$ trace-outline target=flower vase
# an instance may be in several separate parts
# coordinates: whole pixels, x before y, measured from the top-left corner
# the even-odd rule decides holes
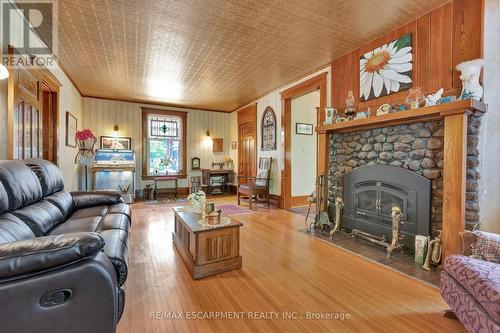
[[[463,62],[457,65],[456,69],[461,72],[460,78],[462,81],[462,89],[460,97],[462,100],[471,98],[480,101],[483,95],[483,88],[480,84],[479,81],[481,69],[483,65],[483,59],[477,59],[475,60]]]
[[[203,213],[205,210],[205,206],[206,200],[202,199],[203,200],[192,200],[191,203],[192,207],[194,212],[199,213]]]
[[[91,164],[94,158],[94,147],[96,142],[96,138],[94,136],[93,138],[89,138],[84,140],[76,140],[76,141],[78,148],[78,152],[76,156],[75,157],[75,163],[84,165],[88,165],[87,166]]]

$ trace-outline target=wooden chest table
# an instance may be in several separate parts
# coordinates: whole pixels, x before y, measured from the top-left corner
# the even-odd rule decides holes
[[[232,220],[230,224],[219,227],[207,227],[197,223],[202,217],[200,213],[184,212],[182,207],[174,207],[175,221],[175,228],[172,236],[174,244],[192,275],[193,279],[197,279],[227,271],[242,268],[242,258],[239,252],[239,228],[243,225],[239,222]]]

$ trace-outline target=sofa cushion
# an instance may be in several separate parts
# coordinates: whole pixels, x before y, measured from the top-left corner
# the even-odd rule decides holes
[[[103,251],[106,256],[110,259],[114,266],[116,270],[117,274],[118,285],[121,286],[125,283],[127,277],[128,271],[127,267],[128,265],[128,250],[127,245],[128,237],[128,233],[125,231],[117,229],[111,229],[107,230],[104,230],[98,233],[105,240],[105,245]]]
[[[108,206],[93,206],[95,207],[90,207],[76,210],[71,216],[70,219],[76,219],[88,217],[103,216],[107,214],[108,210]]]
[[[70,219],[65,222],[58,225],[58,226],[51,230],[49,234],[52,235],[69,233],[80,232],[95,232],[102,218],[101,216],[96,216],[94,217],[87,217],[74,219]]]
[[[59,209],[51,203],[47,201],[42,201],[14,211],[11,213],[22,220],[33,232],[37,237],[45,235],[53,228],[64,221],[64,217]]]
[[[440,287],[441,295],[448,304],[450,308],[467,330],[469,332],[499,332],[499,328],[498,324],[494,322],[490,316],[470,293],[445,271],[441,271],[440,282]]]
[[[453,255],[447,257],[444,264],[445,271],[467,290],[488,313],[495,322],[500,323],[500,264],[493,263],[460,255]]]
[[[42,191],[40,183],[36,175],[30,168],[20,161],[8,160],[0,161],[0,180],[9,198],[8,203],[8,210],[10,211],[18,209],[40,201],[42,198]]]
[[[5,214],[0,216],[0,244],[5,243],[34,238],[35,236],[29,227],[25,223],[15,216],[11,214]]]
[[[110,206],[109,207],[108,214],[116,214],[118,213],[127,215],[129,218],[130,220],[131,216],[131,210],[129,205],[125,203],[117,203],[119,204],[114,204]]]
[[[496,263],[500,263],[500,235],[492,233],[485,232],[479,231],[475,231],[476,240],[471,246],[471,257],[476,259],[480,259]]]
[[[0,181],[0,214],[2,214],[8,211],[8,207],[9,205],[8,200],[8,196],[2,183]]]
[[[69,218],[68,217],[73,211],[73,204],[72,197],[70,193],[66,191],[61,191],[53,194],[44,198],[44,200],[48,201],[55,205],[55,206],[59,208],[65,218]]]
[[[46,160],[33,159],[29,159],[23,161],[36,175],[40,183],[42,190],[43,196],[51,195],[52,194],[64,190],[64,183],[62,174],[58,167],[51,162]]]
[[[102,218],[99,223],[97,227],[96,232],[101,232],[105,230],[117,229],[125,231],[128,233],[130,228],[130,221],[127,215],[121,214],[108,214]]]

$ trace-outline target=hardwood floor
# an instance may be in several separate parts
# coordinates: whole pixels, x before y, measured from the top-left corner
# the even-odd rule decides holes
[[[261,208],[249,214],[231,216],[244,224],[241,230],[241,253],[243,260],[243,269],[193,281],[172,243],[173,215],[171,204],[149,205],[138,203],[133,205],[133,221],[129,249],[129,274],[126,286],[126,308],[118,327],[118,333],[141,332],[328,332],[466,332],[459,322],[442,317],[442,311],[448,308],[440,295],[438,289],[419,282],[358,257],[299,231],[303,226],[303,216],[285,210]],[[344,320],[322,319],[305,319],[306,312],[329,313],[348,313],[350,318]],[[199,311],[198,317],[227,311],[244,319],[192,319],[186,318]],[[236,203],[235,197],[227,197],[214,200],[218,204]],[[277,319],[256,318],[260,316],[276,316],[271,313],[277,313]],[[286,313],[297,319],[283,319]],[[167,319],[178,314],[183,319]]]

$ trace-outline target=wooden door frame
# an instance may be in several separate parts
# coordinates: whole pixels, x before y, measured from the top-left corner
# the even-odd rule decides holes
[[[250,122],[255,122],[255,127],[254,136],[256,141],[254,146],[255,164],[257,168],[257,156],[258,152],[257,149],[258,143],[257,130],[257,103],[254,103],[238,111],[237,112],[237,127],[238,135],[237,133],[238,147],[238,164],[237,162],[238,169],[238,176],[242,176],[239,174],[240,172],[241,154],[242,152],[241,147],[240,126],[245,123]],[[255,175],[249,175],[252,176],[257,176]]]
[[[291,177],[291,135],[292,131],[291,114],[291,103],[292,99],[319,90],[320,94],[320,104],[319,109],[317,112],[317,124],[322,125],[324,118],[324,113],[320,111],[326,107],[327,79],[327,72],[324,72],[316,76],[281,92],[282,108],[282,128],[284,132],[284,140],[283,144],[284,148],[284,167],[281,172],[281,208],[288,209],[292,208]],[[317,145],[316,158],[317,158],[319,151],[319,145]],[[319,173],[319,166],[317,165],[317,173]],[[318,141],[318,136],[316,133],[316,138]]]
[[[44,110],[42,100],[43,91],[49,92],[55,95],[53,102],[49,111],[53,117],[53,122],[52,126],[54,129],[53,137],[51,145],[53,149],[53,155],[48,158],[58,165],[59,141],[59,116],[60,94],[60,89],[62,85],[52,73],[46,67],[36,68],[30,68],[28,65],[25,69],[38,80],[37,95],[37,106],[41,115],[43,124]],[[14,110],[16,106],[16,98],[19,97],[18,89],[16,80],[18,75],[17,69],[10,66],[8,67],[9,75],[7,91],[7,159],[13,159],[14,153],[13,149],[14,147],[14,132]],[[14,48],[8,45],[8,57],[14,57]],[[45,155],[43,159],[48,159]],[[45,129],[42,128],[42,134]],[[34,61],[35,57],[31,59]]]

